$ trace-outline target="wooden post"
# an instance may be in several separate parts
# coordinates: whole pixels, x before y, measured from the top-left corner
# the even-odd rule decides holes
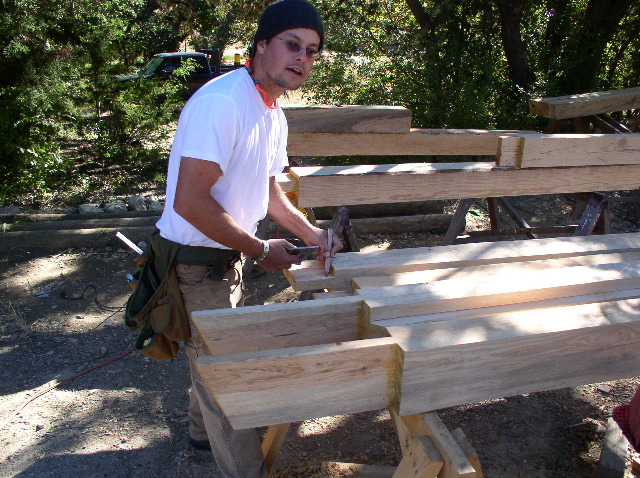
[[[264,457],[264,462],[267,470],[270,470],[275,462],[278,453],[290,427],[290,423],[283,424],[269,426],[266,434],[262,442],[261,446]]]

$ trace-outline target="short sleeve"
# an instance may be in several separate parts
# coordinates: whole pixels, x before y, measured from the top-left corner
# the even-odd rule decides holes
[[[238,135],[237,106],[233,100],[227,96],[212,94],[214,95],[204,95],[187,104],[181,116],[182,140],[180,147],[179,156],[190,157],[215,162],[220,165],[222,172],[226,172]],[[219,113],[224,110],[224,114]]]

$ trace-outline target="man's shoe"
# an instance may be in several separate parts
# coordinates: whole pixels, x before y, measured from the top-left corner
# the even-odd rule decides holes
[[[196,440],[190,437],[189,436],[188,441],[189,445],[193,448],[200,450],[206,450],[211,451],[211,446],[209,441],[202,441]]]

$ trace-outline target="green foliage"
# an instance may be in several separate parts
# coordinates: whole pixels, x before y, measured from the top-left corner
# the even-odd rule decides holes
[[[129,0],[57,2],[48,0],[13,0],[0,2],[0,132],[2,136],[0,171],[5,180],[0,186],[0,203],[27,191],[45,198],[73,181],[79,194],[94,187],[95,170],[114,187],[125,184],[132,176],[145,171],[151,178],[164,168],[164,152],[158,147],[184,101],[180,84],[170,81],[139,81],[127,85],[114,82],[114,75],[128,72],[134,64],[160,51],[176,50],[188,38],[196,48],[224,47],[237,42],[249,47],[258,17],[270,0]],[[540,129],[543,122],[527,113],[529,96],[547,96],[640,85],[640,53],[635,45],[640,34],[640,0],[528,0],[520,26],[528,65],[535,71],[537,80],[529,93],[520,90],[510,76],[502,40],[498,0],[448,0],[437,2],[409,0],[314,0],[326,23],[325,59],[317,62],[302,92],[311,102],[329,104],[390,104],[407,106],[413,113],[413,127]],[[88,146],[70,153],[63,146],[72,139]],[[377,158],[381,162],[402,161],[403,157]]]
[[[520,126],[523,120],[513,114],[517,102],[522,102],[522,96],[513,93],[507,77],[505,63],[498,45],[500,41],[499,30],[491,4],[487,2],[447,2],[434,9],[436,27],[429,33],[419,32],[407,10],[399,16],[399,3],[387,0],[361,6],[361,11],[350,11],[352,18],[344,20],[333,32],[338,37],[331,40],[331,45],[343,49],[353,49],[356,45],[351,41],[355,37],[363,41],[357,50],[328,55],[317,64],[305,92],[314,102],[345,104],[392,104],[406,106],[413,112],[413,127],[450,128],[503,128]],[[345,37],[351,30],[346,25],[361,25],[359,32]],[[345,14],[344,5],[335,5],[337,16]]]

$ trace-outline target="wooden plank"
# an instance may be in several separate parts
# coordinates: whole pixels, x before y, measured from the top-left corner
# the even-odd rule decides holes
[[[388,337],[388,327],[410,326],[427,322],[432,322],[479,317],[530,310],[538,310],[555,307],[563,307],[576,305],[633,299],[640,297],[640,289],[630,289],[617,291],[557,298],[519,303],[459,310],[406,317],[400,317],[374,321],[370,323],[363,323],[363,337]]]
[[[285,193],[294,192],[297,187],[297,181],[288,173],[281,173],[276,176],[276,180]]]
[[[637,352],[640,341],[640,298],[631,300],[553,308],[542,311],[528,311],[485,317],[423,324],[405,328],[388,328],[391,338],[397,339],[405,354],[399,414],[408,415],[488,399],[637,376],[640,358]]]
[[[533,99],[529,100],[530,113],[553,119],[565,119],[619,111],[640,108],[640,87],[631,88],[554,97]]]
[[[397,345],[387,338],[276,350],[268,350],[220,356],[206,356],[197,358],[197,368],[234,428],[240,429],[277,424],[334,415],[397,407],[399,382],[402,374],[402,353]]]
[[[599,461],[595,476],[597,478],[624,478],[628,451],[628,440],[625,438],[616,422],[609,416],[606,430]]]
[[[436,478],[440,473],[444,465],[444,461],[431,438],[421,435],[413,437],[404,455],[392,478],[406,478],[410,477],[421,478]]]
[[[515,167],[524,168],[553,167],[586,166],[595,166],[633,164],[640,164],[640,134],[553,134],[549,135],[541,134],[518,135],[523,142],[520,157],[516,159]]]
[[[232,309],[197,311],[192,314],[194,325],[212,353],[219,355],[270,349],[275,349],[349,341],[358,339],[358,315],[361,305],[361,298],[350,296],[280,304],[258,305]]]
[[[490,163],[434,163],[415,165],[369,165],[334,167],[317,167],[291,168],[291,174],[298,179],[297,207],[337,206],[343,204],[373,204],[383,202],[389,203],[438,199],[449,199],[570,193],[589,191],[608,191],[637,189],[639,185],[640,165],[636,164],[605,166],[585,166],[575,167],[514,169],[498,167]]]
[[[440,280],[473,278],[491,276],[502,274],[506,276],[518,274],[526,274],[531,271],[546,270],[567,267],[640,261],[640,250],[633,250],[628,252],[624,252],[578,256],[509,263],[488,264],[458,268],[447,268],[381,275],[377,276],[353,277],[352,282],[352,289],[374,288],[401,285],[427,283]]]
[[[515,130],[483,130],[461,129],[412,129],[407,133],[382,134],[374,133],[313,133],[289,132],[287,150],[289,155],[298,156],[333,156],[356,155],[378,156],[383,155],[403,156],[428,155],[460,155],[495,156],[499,137],[523,132]]]
[[[640,262],[624,264],[609,264],[590,266],[580,266],[530,272],[525,276],[507,274],[484,278],[479,282],[477,278],[461,279],[454,279],[425,284],[416,284],[357,290],[359,296],[365,299],[362,309],[362,315],[366,321],[370,322],[398,317],[407,317],[452,311],[530,302],[559,298],[640,288]]]
[[[275,462],[279,451],[283,443],[287,433],[290,427],[290,423],[284,423],[286,424],[274,425],[269,427],[261,443],[261,447],[264,457],[264,462],[267,470],[270,470]]]
[[[332,269],[329,276],[325,277],[321,265],[316,261],[305,261],[284,272],[295,290],[316,290],[326,288],[337,290],[350,290],[352,277],[360,277],[392,274],[425,270],[469,267],[491,264],[528,261],[590,255],[594,254],[638,251],[640,247],[640,233],[627,233],[596,236],[547,238],[542,239],[442,246],[338,254],[332,261]]]
[[[640,340],[640,299],[627,300],[572,306],[386,328],[391,337],[296,348],[250,352],[222,356],[200,357],[197,367],[235,428],[242,428],[276,424],[324,416],[396,407],[403,416],[486,399],[636,376],[640,361],[637,351]]]
[[[289,133],[311,132],[324,133],[408,133],[411,127],[412,112],[408,109],[400,106],[375,106],[353,105],[332,106],[328,105],[313,106],[301,105],[283,105],[282,109],[287,119]]]

